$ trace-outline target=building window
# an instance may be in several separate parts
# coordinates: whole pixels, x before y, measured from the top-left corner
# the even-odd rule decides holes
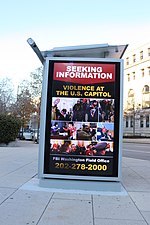
[[[128,83],[130,80],[130,74],[127,74],[128,79]]]
[[[140,58],[142,61],[143,57],[143,51],[141,51],[140,54]]]
[[[127,57],[126,60],[126,65],[129,65],[129,57]]]
[[[126,117],[126,128],[127,128],[129,124],[128,121],[128,117]]]
[[[148,67],[148,75],[150,75],[150,67]]]
[[[142,76],[143,78],[144,76],[144,69],[141,70]]]
[[[149,125],[149,115],[146,115],[146,126],[148,129]]]
[[[136,61],[136,55],[134,53],[133,58],[133,63],[137,62]]]
[[[133,127],[133,116],[131,116],[130,119],[130,127]]]
[[[140,127],[143,128],[144,126],[143,116],[141,114],[140,119]]]
[[[128,93],[128,97],[134,97],[134,90],[132,89],[130,89]]]
[[[142,93],[142,108],[149,108],[150,106],[150,87],[147,85],[146,84],[143,88]]]
[[[150,48],[148,48],[148,56],[150,56]]]
[[[133,79],[134,81],[135,79],[135,72],[132,73]]]
[[[133,110],[134,108],[134,104],[135,100],[134,96],[135,98],[134,91],[135,90],[131,89],[128,91],[128,95],[127,106],[128,110]]]
[[[149,93],[150,89],[148,85],[145,85],[143,89],[143,93]]]

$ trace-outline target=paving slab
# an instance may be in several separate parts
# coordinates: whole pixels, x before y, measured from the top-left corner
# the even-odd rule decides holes
[[[13,176],[17,176],[15,175],[19,176],[28,177],[30,178],[36,175],[37,173],[38,167],[37,162],[34,161],[34,162],[29,163],[25,165],[24,166],[19,168],[13,172]]]
[[[111,219],[130,220],[138,220],[142,221],[144,220],[139,211],[130,198],[131,197],[125,196],[127,197],[121,196],[110,196],[109,198],[105,196],[93,196],[94,218],[107,219]]]
[[[144,221],[138,220],[139,221],[135,220],[126,220],[116,219],[118,220],[112,219],[95,219],[95,225],[102,225],[100,224],[105,225],[146,225],[148,224]]]
[[[68,193],[60,193],[56,192],[55,194],[54,192],[53,199],[63,199],[74,200],[72,201],[76,200],[91,201],[92,199],[91,200],[91,195],[83,194],[78,194],[72,193],[74,194]]]
[[[150,189],[149,192],[129,192],[130,197],[131,197],[135,204],[139,209],[141,211],[149,211],[150,213]]]
[[[13,172],[21,168],[22,168],[28,164],[29,163],[22,163],[21,161],[17,161],[14,159],[11,160],[1,159],[0,168],[0,177],[4,176]]]
[[[39,225],[78,225],[76,224],[85,225],[94,225],[93,223],[92,206],[92,202],[90,201],[76,200],[56,199],[52,199],[49,204],[41,219],[38,224]]]
[[[134,167],[134,166],[138,167],[138,166],[140,167],[145,166],[143,167],[147,166],[145,167],[150,167],[150,161],[146,160],[142,160],[131,158],[123,157],[122,160],[123,165],[129,167]]]
[[[46,206],[48,203],[52,195],[51,193],[41,193],[43,192],[37,194],[37,192],[32,192],[20,190],[16,192],[15,193],[15,194],[9,198],[1,205],[0,206],[0,224],[3,225],[18,225],[37,224],[37,223],[44,211]]]
[[[7,165],[6,166],[6,161],[4,166],[3,163],[0,165],[0,177],[2,177],[6,176],[10,174],[12,174],[12,176],[18,175],[19,176],[30,177],[30,178],[36,174],[37,174],[37,170],[38,166],[37,167],[37,162],[33,161],[35,162],[31,162],[23,165],[20,163],[19,164],[12,162],[14,163],[9,163],[9,161]]]
[[[141,212],[146,221],[148,225],[150,224],[150,212],[142,211]]]
[[[132,170],[136,172],[139,176],[144,178],[145,180],[150,179],[150,166],[140,166],[141,167],[138,166],[136,167],[131,167]],[[150,165],[150,163],[148,164]]]
[[[5,187],[10,188],[18,188],[28,181],[29,180],[32,178],[15,175],[12,174],[12,173],[10,174],[9,174],[5,176],[1,177],[0,182],[0,187],[7,188]]]
[[[140,175],[130,168],[123,168],[122,171],[122,183],[127,191],[149,191],[150,189],[150,185],[149,180],[144,179],[144,177],[140,176]]]
[[[10,188],[1,188],[0,186],[0,204],[3,202],[17,190],[18,189]]]

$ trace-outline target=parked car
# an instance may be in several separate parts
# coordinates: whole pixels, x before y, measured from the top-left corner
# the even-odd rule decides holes
[[[29,130],[24,129],[23,131],[21,130],[20,130],[18,138],[22,140],[33,140],[33,131],[28,129]]]

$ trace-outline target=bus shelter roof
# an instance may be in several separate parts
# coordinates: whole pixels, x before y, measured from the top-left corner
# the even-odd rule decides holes
[[[129,45],[117,45],[99,44],[95,44],[93,45],[86,45],[74,46],[60,47],[56,47],[50,50],[46,51],[42,51],[42,55],[44,58],[49,57],[77,57],[96,58],[112,58],[121,59],[123,56],[125,51],[128,46]]]

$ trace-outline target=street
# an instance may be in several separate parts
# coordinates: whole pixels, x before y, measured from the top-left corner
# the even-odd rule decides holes
[[[148,144],[134,143],[123,143],[123,150],[122,155],[125,157],[133,158],[138,159],[146,160],[150,160],[150,144],[146,143]]]

